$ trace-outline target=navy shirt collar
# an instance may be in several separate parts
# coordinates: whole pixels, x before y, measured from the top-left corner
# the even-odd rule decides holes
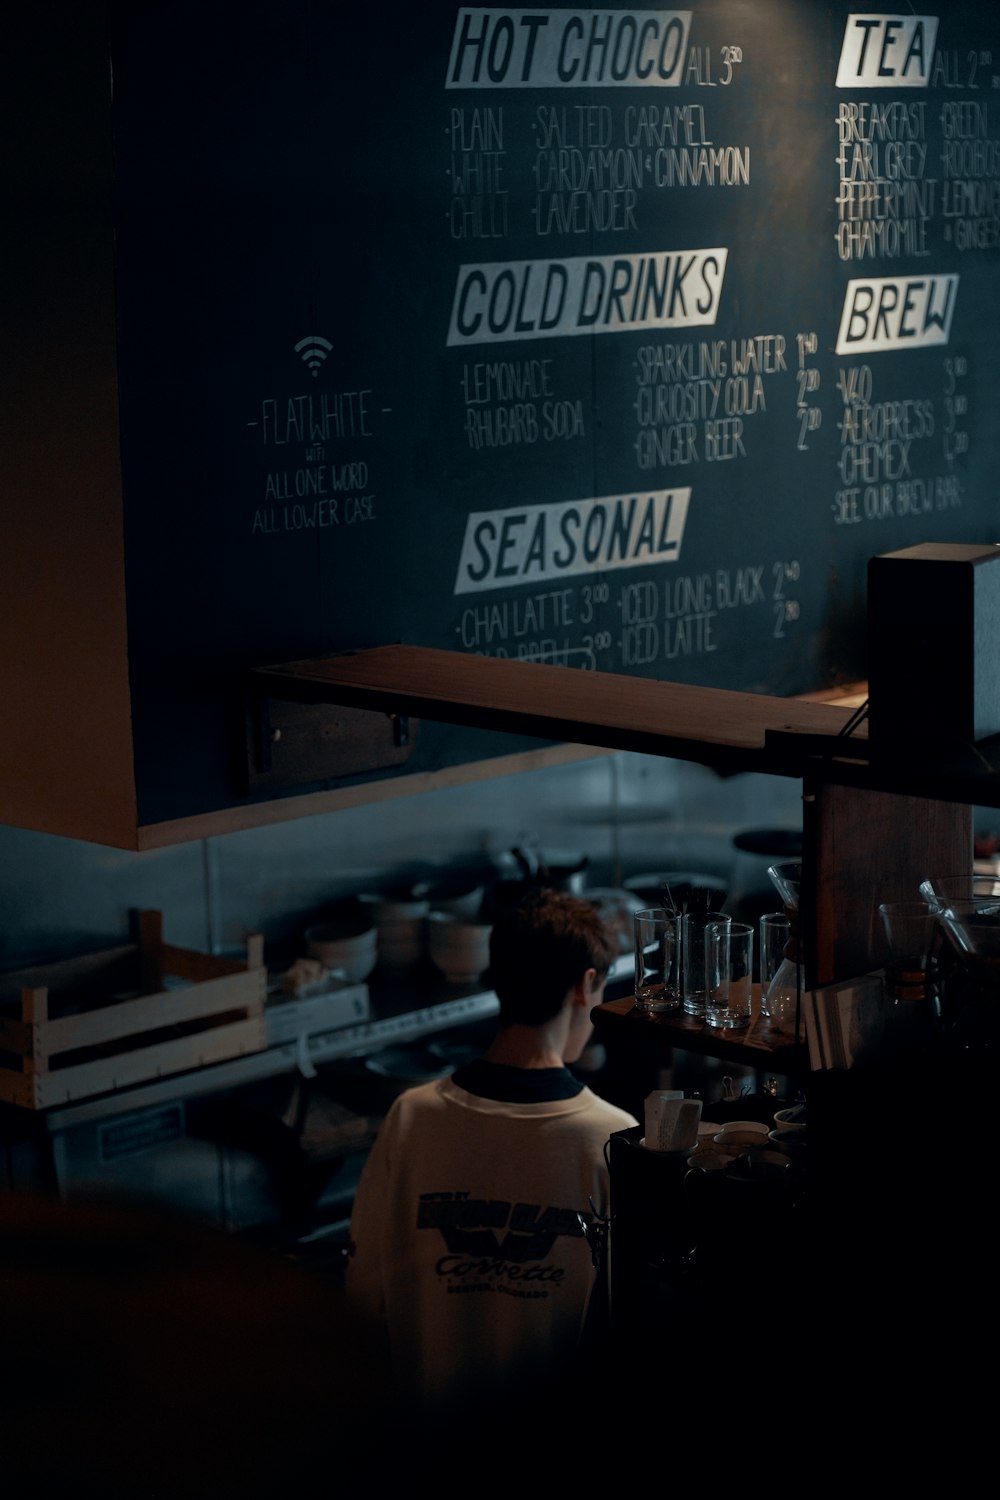
[[[566,1067],[554,1068],[523,1068],[477,1059],[458,1068],[452,1075],[454,1083],[468,1092],[487,1099],[512,1103],[531,1103],[573,1098],[585,1087]]]

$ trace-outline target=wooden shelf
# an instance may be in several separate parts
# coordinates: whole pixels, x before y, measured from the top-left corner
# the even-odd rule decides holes
[[[765,743],[772,730],[827,739],[838,735],[852,715],[849,709],[813,701],[785,699],[538,663],[506,660],[432,648],[392,645],[256,669],[251,674],[251,689],[259,695],[300,702],[331,703],[483,729],[699,761],[734,770],[770,770],[790,776],[802,774],[802,756],[792,742],[770,750]]]
[[[390,645],[258,668],[249,673],[250,693],[260,698],[316,704],[325,703],[488,730],[698,762],[727,773],[754,772],[799,778],[818,775],[825,783],[986,806],[1000,806],[1000,743],[988,742],[929,760],[918,745],[904,755],[897,746],[880,753],[869,744],[865,725],[847,735],[854,707],[811,697],[783,698],[540,663],[507,660],[432,648]]]
[[[778,1038],[769,1032],[766,1020],[760,1017],[757,989],[755,985],[754,1018],[746,1032],[728,1033],[708,1026],[691,1016],[680,1014],[657,1014],[637,1011],[632,994],[606,1000],[592,1012],[597,1037],[609,1040],[626,1033],[633,1039],[648,1041],[650,1046],[664,1049],[676,1047],[729,1062],[785,1074],[794,1074],[807,1068],[808,1061],[804,1035],[801,1043],[784,1036]]]
[[[394,644],[256,669],[248,675],[250,695],[303,703],[334,703],[357,709],[697,762],[723,773],[754,772],[798,778],[803,782],[803,869],[800,928],[807,985],[814,988],[865,971],[872,913],[879,901],[916,895],[920,880],[935,872],[972,867],[972,804],[1000,805],[1000,777],[991,769],[983,747],[972,747],[974,765],[932,764],[898,750],[871,756],[864,727],[849,734],[856,706],[799,698],[783,698]]]

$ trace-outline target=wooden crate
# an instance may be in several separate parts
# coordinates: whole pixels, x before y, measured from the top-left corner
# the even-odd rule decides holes
[[[263,1050],[267,1044],[265,1014],[267,984],[261,935],[249,936],[246,961],[213,956],[163,943],[160,911],[137,913],[138,943],[0,976],[0,1099],[32,1109],[42,1109]]]

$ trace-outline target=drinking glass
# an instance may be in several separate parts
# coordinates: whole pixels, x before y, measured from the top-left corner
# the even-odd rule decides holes
[[[775,977],[788,953],[791,930],[789,919],[784,912],[764,913],[759,920],[759,959],[761,1014],[766,1017],[770,1015],[767,999],[768,988]]]
[[[707,927],[713,923],[727,925],[732,921],[729,915],[719,912],[686,912],[679,917],[680,933],[680,955],[682,1002],[685,1013],[704,1020],[707,995],[707,984],[705,970],[705,938]]]
[[[804,991],[804,970],[799,949],[798,932],[798,914],[803,866],[801,861],[786,861],[768,867],[768,875],[784,904],[784,911],[789,923],[789,933],[784,957],[778,969],[769,982],[766,1014],[769,1025],[774,1031],[797,1036],[800,1024],[801,997]]]
[[[901,1000],[923,999],[931,989],[931,952],[938,929],[938,915],[923,899],[881,902],[878,908],[884,938],[886,986],[893,998]]]
[[[681,999],[678,978],[678,935],[674,916],[662,907],[637,911],[634,915],[635,982],[634,987],[636,1009],[663,1014],[680,1009]]]
[[[715,1028],[731,1030],[749,1027],[752,1017],[753,949],[753,927],[746,923],[731,921],[709,923],[705,931],[706,1024]]]

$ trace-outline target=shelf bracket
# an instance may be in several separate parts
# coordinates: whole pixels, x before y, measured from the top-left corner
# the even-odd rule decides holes
[[[276,791],[402,767],[416,750],[420,722],[406,714],[390,713],[326,703],[301,703],[251,691],[245,696],[236,775],[244,791]]]

